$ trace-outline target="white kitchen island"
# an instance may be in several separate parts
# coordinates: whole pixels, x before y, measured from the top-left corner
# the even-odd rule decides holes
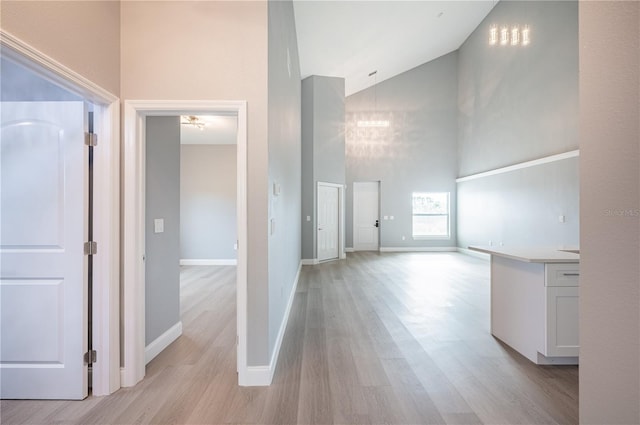
[[[491,255],[491,333],[536,364],[578,364],[579,352],[579,254],[560,250],[555,248],[518,248],[474,246],[469,249]]]

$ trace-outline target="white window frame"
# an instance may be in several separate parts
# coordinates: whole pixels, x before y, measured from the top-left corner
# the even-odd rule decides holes
[[[411,197],[411,211],[412,233],[412,238],[415,240],[446,240],[451,239],[451,192],[442,192],[430,191],[428,192],[412,192]],[[447,198],[447,214],[418,214],[414,213],[413,206],[413,197],[417,194],[446,194]],[[447,235],[416,235],[414,232],[414,216],[446,216],[447,220]]]

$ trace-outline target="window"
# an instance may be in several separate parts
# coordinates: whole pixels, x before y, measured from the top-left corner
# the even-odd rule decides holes
[[[427,238],[448,238],[450,233],[449,216],[449,192],[414,192],[412,195],[412,231],[414,239]]]

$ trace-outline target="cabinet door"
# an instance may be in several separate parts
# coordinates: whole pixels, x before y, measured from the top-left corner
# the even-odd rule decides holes
[[[546,308],[546,333],[545,356],[551,357],[555,356],[564,357],[575,357],[579,356],[579,287],[547,287]]]

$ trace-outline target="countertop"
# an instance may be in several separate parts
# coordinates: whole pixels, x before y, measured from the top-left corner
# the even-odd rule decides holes
[[[470,250],[503,257],[525,262],[534,263],[579,263],[580,257],[577,253],[562,251],[562,249],[578,249],[576,248],[533,247],[504,247],[482,246],[469,246]]]

